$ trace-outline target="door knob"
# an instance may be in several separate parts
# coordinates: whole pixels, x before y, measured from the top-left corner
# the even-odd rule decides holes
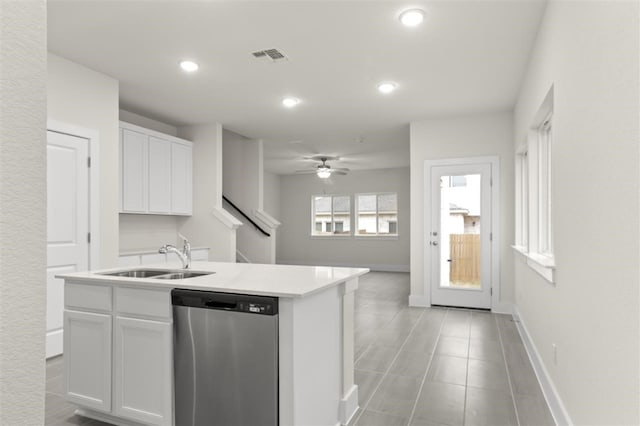
[[[433,241],[430,243],[434,246],[437,246],[438,245],[438,241]]]

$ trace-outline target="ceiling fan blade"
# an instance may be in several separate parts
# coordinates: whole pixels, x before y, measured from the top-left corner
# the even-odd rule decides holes
[[[347,172],[339,169],[330,169],[331,176],[332,175],[347,175]]]
[[[346,168],[334,168],[332,166],[330,170],[338,172],[342,172],[346,173],[350,171],[350,169]]]
[[[317,173],[317,169],[309,169],[307,170],[297,170],[293,173],[298,174],[313,174]]]

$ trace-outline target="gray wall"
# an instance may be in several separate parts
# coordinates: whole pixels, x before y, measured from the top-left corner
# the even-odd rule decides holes
[[[286,264],[296,264],[369,267],[375,270],[409,271],[409,242],[411,233],[409,219],[409,168],[354,171],[345,176],[333,176],[325,181],[314,175],[284,175],[280,177],[280,214],[279,219],[282,224],[278,230],[277,251],[277,263]],[[311,201],[313,195],[353,195],[357,193],[371,193],[373,192],[397,192],[398,198],[399,218],[398,222],[399,236],[395,238],[335,237],[311,237]],[[352,213],[354,202],[352,198]]]

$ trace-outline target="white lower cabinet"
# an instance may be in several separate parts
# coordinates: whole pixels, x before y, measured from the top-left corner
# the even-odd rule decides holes
[[[170,323],[143,319],[116,316],[114,321],[114,384],[115,388],[114,415],[154,425],[172,425],[172,328]]]
[[[66,396],[69,401],[96,410],[107,412],[111,412],[111,384],[112,326],[111,315],[106,314],[65,310],[64,315],[64,359],[66,375]]]
[[[115,424],[125,424],[169,426],[173,425],[173,337],[170,290],[163,290],[90,284],[79,282],[65,282],[64,338],[64,354],[66,389],[66,399],[82,407],[84,415]]]

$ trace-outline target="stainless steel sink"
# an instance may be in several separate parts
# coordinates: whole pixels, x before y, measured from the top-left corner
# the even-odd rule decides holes
[[[147,278],[155,277],[159,275],[163,275],[168,273],[171,271],[163,270],[132,270],[128,271],[122,271],[118,272],[104,273],[103,275],[117,276],[122,277]]]
[[[196,277],[213,274],[215,272],[199,272],[187,271],[165,270],[159,270],[155,269],[151,270],[141,269],[132,270],[104,273],[101,275],[106,275],[119,277],[142,278],[167,279],[184,279]]]
[[[154,277],[154,278],[163,279],[183,279],[196,277],[210,274],[212,273],[196,272],[176,272],[168,274]]]

